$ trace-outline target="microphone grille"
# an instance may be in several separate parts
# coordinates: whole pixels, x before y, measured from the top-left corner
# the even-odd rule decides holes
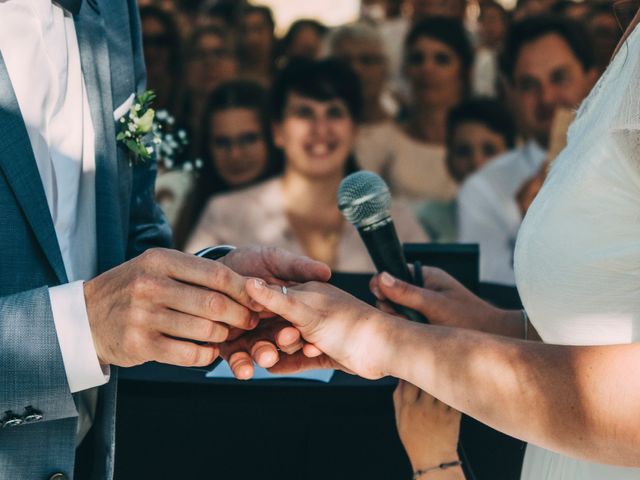
[[[344,216],[349,222],[357,227],[369,225],[388,217],[391,204],[391,197],[388,186],[380,176],[370,171],[360,171],[349,175],[342,180],[337,193],[338,206]]]

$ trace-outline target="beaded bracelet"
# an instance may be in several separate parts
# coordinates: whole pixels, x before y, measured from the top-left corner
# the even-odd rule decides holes
[[[428,468],[415,471],[413,475],[412,480],[416,480],[428,473],[434,471],[439,470],[443,470],[454,467],[463,465],[461,461],[454,461],[450,462],[447,462]]]

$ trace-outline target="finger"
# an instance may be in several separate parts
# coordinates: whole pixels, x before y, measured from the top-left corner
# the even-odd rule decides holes
[[[382,301],[386,300],[386,298],[383,293],[379,285],[380,283],[380,275],[376,275],[371,278],[371,279],[369,283],[369,287],[371,292],[375,296],[378,301]]]
[[[460,283],[443,270],[433,267],[423,267],[423,273],[424,287],[429,290],[440,291],[450,288],[455,284]]]
[[[151,270],[163,272],[169,277],[184,283],[201,286],[225,294],[247,308],[251,308],[251,300],[244,289],[245,277],[237,274],[220,262],[198,257],[173,250],[152,249],[141,256]]]
[[[219,354],[219,349],[213,345],[198,345],[192,342],[174,339],[160,335],[154,341],[153,347],[155,351],[152,357],[156,362],[180,366],[206,366],[211,364]]]
[[[252,358],[248,352],[244,351],[238,351],[230,355],[227,361],[236,379],[243,380],[247,380],[253,377],[254,370]]]
[[[402,402],[412,404],[417,401],[420,393],[420,389],[416,387],[412,384],[408,382],[403,381],[402,396]]]
[[[292,354],[303,348],[304,343],[298,330],[294,327],[283,327],[280,331],[276,333],[275,339],[278,346],[285,354]]]
[[[285,296],[280,287],[266,285],[265,282],[259,279],[248,279],[246,283],[246,290],[253,299],[270,311],[278,315],[287,320],[297,327],[304,327],[310,323],[318,320],[318,312],[304,304],[300,299],[304,294],[304,292],[296,291],[290,288]]]
[[[397,384],[396,388],[394,390],[393,395],[393,399],[394,407],[396,411],[396,417],[399,413],[399,411],[402,404],[403,395],[404,389],[406,382],[400,379]]]
[[[277,364],[270,368],[269,367],[269,372],[279,374],[285,374],[298,373],[303,371],[321,369],[328,369],[341,368],[328,357],[324,355],[312,358],[307,358],[302,352],[298,352],[292,355],[282,355]]]
[[[310,281],[319,281],[324,282],[328,281],[331,276],[331,271],[329,267],[323,263],[304,256],[297,255],[282,249],[274,247],[265,247],[263,253],[263,258],[269,271],[273,272],[275,277],[282,280],[304,283]]]
[[[161,300],[164,305],[173,310],[219,322],[245,330],[254,329],[258,322],[258,315],[229,297],[219,292],[184,284],[173,280],[167,280],[167,286],[163,288]]]
[[[380,287],[383,294],[390,301],[396,304],[405,306],[418,311],[428,317],[429,315],[428,309],[429,301],[434,299],[434,292],[410,284],[396,278],[385,272],[380,277]]]
[[[229,333],[229,329],[224,325],[207,319],[194,316],[175,311],[165,310],[164,313],[159,314],[152,317],[152,321],[156,329],[164,335],[202,342],[221,343],[228,339]]]
[[[307,343],[303,345],[302,349],[305,356],[309,358],[314,358],[324,354],[323,353],[319,348],[318,349],[315,345],[308,343]]]
[[[275,346],[271,343],[265,340],[261,340],[254,343],[251,349],[251,356],[256,363],[263,368],[269,368],[276,364],[279,358],[279,355]]]

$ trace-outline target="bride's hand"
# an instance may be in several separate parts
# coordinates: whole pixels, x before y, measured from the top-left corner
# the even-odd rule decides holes
[[[266,309],[287,320],[301,332],[303,339],[313,345],[306,345],[302,351],[290,356],[283,356],[272,370],[278,372],[290,372],[316,368],[338,368],[372,380],[386,375],[393,348],[391,343],[392,333],[403,320],[389,316],[335,287],[324,283],[311,282],[292,287],[284,294],[280,286],[271,286],[260,280],[250,279],[246,285],[247,291],[252,298]],[[314,356],[321,351],[324,355]]]

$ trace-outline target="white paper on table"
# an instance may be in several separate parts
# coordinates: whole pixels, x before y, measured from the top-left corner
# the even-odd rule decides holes
[[[254,364],[254,375],[252,380],[287,379],[295,379],[312,380],[327,383],[331,380],[334,370],[329,369],[315,370],[311,370],[294,374],[272,374],[265,369]],[[206,378],[235,378],[227,362],[223,361],[215,368],[206,374]]]

